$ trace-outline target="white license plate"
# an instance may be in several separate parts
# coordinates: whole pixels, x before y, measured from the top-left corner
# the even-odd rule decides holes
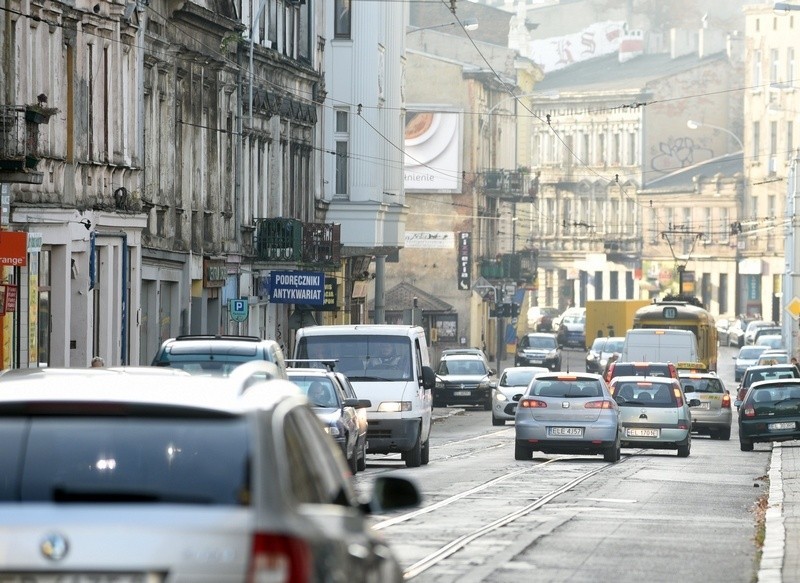
[[[780,422],[776,423],[772,423],[768,424],[769,431],[791,430],[795,429],[795,422]]]
[[[0,574],[0,583],[157,583],[163,580],[159,575],[151,574],[99,574],[61,573],[57,574],[43,573],[34,573],[18,574],[9,573],[5,574]]]
[[[698,409],[703,410],[709,410],[710,408],[710,403],[708,402],[702,402],[698,408]]]
[[[641,428],[626,428],[626,435],[629,437],[651,437],[655,438],[659,437],[659,429]]]
[[[533,359],[529,361],[533,363],[534,364],[542,364],[543,362],[543,360],[541,359]]]
[[[453,395],[459,397],[466,397],[471,396],[471,391],[454,391]]]
[[[548,427],[548,435],[552,436],[583,437],[584,427]]]

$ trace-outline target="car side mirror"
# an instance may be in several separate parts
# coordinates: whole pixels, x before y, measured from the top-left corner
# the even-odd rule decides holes
[[[488,376],[494,376],[496,373],[497,372],[492,369],[489,369],[488,372]]]
[[[358,409],[368,408],[372,406],[371,401],[366,399],[359,399],[349,398],[344,400],[343,406],[348,407],[352,407]]]
[[[518,402],[520,401],[523,395],[521,393],[519,394],[515,394],[512,398],[513,401]]]
[[[436,376],[433,370],[430,366],[423,365],[421,369],[422,374],[423,388],[432,390],[435,386],[436,382]]]

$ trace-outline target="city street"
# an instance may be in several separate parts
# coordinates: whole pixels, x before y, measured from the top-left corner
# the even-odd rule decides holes
[[[377,475],[395,471],[416,480],[424,496],[423,505],[411,513],[376,518],[376,527],[386,536],[401,560],[407,579],[430,582],[463,581],[509,582],[524,579],[540,581],[665,581],[669,580],[752,581],[757,571],[756,522],[755,506],[767,492],[765,477],[770,448],[758,445],[753,453],[740,452],[735,419],[730,442],[697,435],[693,436],[691,456],[682,460],[672,451],[624,449],[620,463],[606,464],[601,457],[536,455],[531,463],[513,460],[513,422],[504,428],[492,427],[489,412],[468,410],[439,421],[434,427],[430,465],[410,471],[389,456],[369,456],[367,470],[355,477],[361,491]],[[732,357],[737,349],[722,347],[719,356],[720,376],[733,393]],[[584,370],[584,351],[564,351],[565,361],[572,370]]]

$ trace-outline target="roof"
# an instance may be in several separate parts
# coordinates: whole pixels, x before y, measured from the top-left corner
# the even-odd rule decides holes
[[[335,325],[313,326],[306,327],[298,330],[298,335],[310,336],[333,335],[341,334],[364,335],[408,336],[412,332],[418,331],[424,334],[424,330],[420,326],[404,325],[364,324],[356,324],[352,325]]]
[[[649,181],[645,186],[645,190],[656,189],[694,191],[697,177],[706,177],[710,178],[718,175],[726,177],[731,177],[744,172],[743,152],[739,151],[703,161]]]
[[[619,62],[618,54],[614,53],[577,63],[562,69],[548,73],[536,86],[537,92],[541,94],[558,91],[579,92],[599,92],[608,93],[613,91],[630,94],[646,89],[649,82],[669,77],[692,69],[698,66],[727,58],[724,53],[719,53],[700,59],[695,53],[673,59],[668,53],[644,54],[623,63]],[[548,98],[542,94],[542,99]]]
[[[413,306],[415,297],[417,300],[417,306],[424,312],[450,312],[454,311],[454,307],[450,304],[423,290],[407,282],[402,282],[388,290],[385,294],[385,306],[387,311],[401,311],[405,309],[409,309]],[[374,299],[369,302],[369,309],[374,309]]]

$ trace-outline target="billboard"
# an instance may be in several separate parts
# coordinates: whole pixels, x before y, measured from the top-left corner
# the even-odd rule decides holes
[[[461,114],[456,112],[423,110],[409,110],[406,115],[404,142],[404,186],[406,191],[459,192],[461,187]]]

